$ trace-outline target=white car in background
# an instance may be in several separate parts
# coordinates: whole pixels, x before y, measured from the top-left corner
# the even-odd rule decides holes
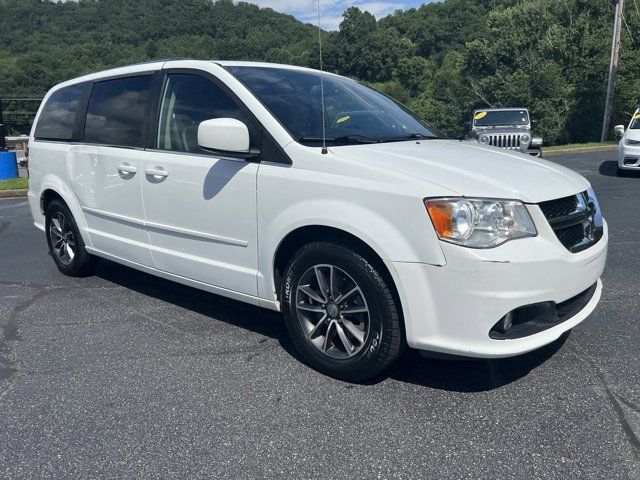
[[[626,131],[624,125],[617,125],[614,132],[621,137],[618,150],[618,159],[617,174],[622,177],[629,171],[640,171],[640,108],[636,110]]]

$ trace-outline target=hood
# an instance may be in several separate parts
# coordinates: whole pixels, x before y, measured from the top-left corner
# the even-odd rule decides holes
[[[528,133],[531,129],[529,125],[522,125],[520,126],[511,126],[489,127],[473,127],[472,132],[479,135],[484,133],[489,134],[512,133],[514,132],[519,133],[519,132]]]
[[[512,199],[533,203],[569,196],[585,190],[589,187],[589,183],[585,178],[569,169],[551,162],[519,153],[481,145],[477,143],[452,140],[430,140],[415,142],[404,142],[349,146],[332,148],[333,153],[368,165],[372,165],[447,188],[461,196]]]
[[[640,141],[640,129],[628,129],[624,137],[627,139],[635,140]]]

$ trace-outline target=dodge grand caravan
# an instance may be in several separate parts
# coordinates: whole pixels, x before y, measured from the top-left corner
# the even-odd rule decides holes
[[[547,345],[584,320],[598,304],[607,250],[607,227],[592,187],[581,175],[547,161],[477,143],[442,139],[434,129],[396,101],[353,80],[298,67],[240,62],[168,61],[131,66],[89,75],[55,86],[44,98],[30,136],[30,207],[37,227],[45,232],[52,258],[62,274],[77,276],[89,274],[97,256],[210,292],[282,312],[293,343],[310,364],[331,376],[358,381],[385,371],[407,346],[429,352],[489,358],[513,356]]]

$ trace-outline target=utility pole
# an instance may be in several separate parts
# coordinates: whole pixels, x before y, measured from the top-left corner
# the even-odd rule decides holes
[[[615,85],[619,56],[621,33],[622,20],[624,8],[624,0],[614,0],[616,3],[615,17],[612,43],[610,69],[609,74],[605,107],[601,138],[601,142],[606,141],[612,114],[614,97]]]

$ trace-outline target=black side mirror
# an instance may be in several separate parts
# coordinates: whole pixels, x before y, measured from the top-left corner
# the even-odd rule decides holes
[[[531,121],[531,125],[534,127],[538,126],[539,122],[539,120],[537,119],[532,119]]]

